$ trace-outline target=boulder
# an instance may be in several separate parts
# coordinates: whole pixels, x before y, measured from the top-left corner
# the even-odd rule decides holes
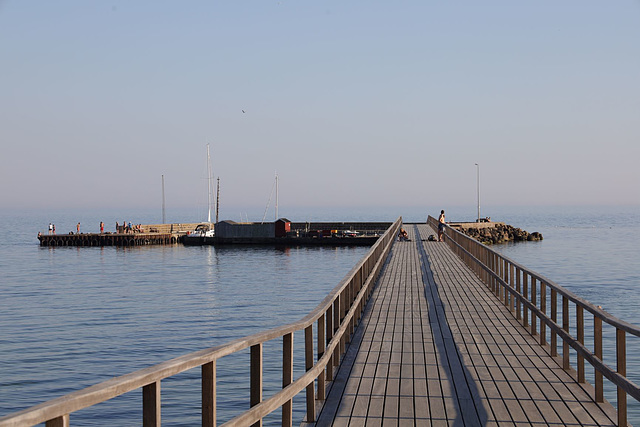
[[[463,227],[459,230],[466,235],[484,244],[495,244],[506,243],[512,241],[520,242],[521,241],[535,241],[542,240],[542,234],[538,232],[530,233],[524,230],[508,225],[497,224],[493,227],[489,227],[480,229],[474,228],[467,228]]]

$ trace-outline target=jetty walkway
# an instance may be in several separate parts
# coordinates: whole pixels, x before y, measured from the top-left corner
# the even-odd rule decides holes
[[[520,425],[577,425],[600,426],[616,424],[617,414],[612,405],[595,403],[592,388],[579,383],[555,361],[513,315],[445,243],[426,240],[435,231],[425,224],[404,226],[412,241],[396,243],[346,355],[318,419],[318,425],[350,426],[401,425],[449,426]]]
[[[274,416],[281,415],[278,425],[290,426],[304,415],[303,425],[390,425],[481,426],[524,425],[627,426],[627,397],[640,401],[640,388],[626,377],[626,339],[640,337],[640,329],[613,316],[544,277],[507,258],[450,227],[446,227],[445,242],[430,241],[429,236],[436,233],[437,220],[429,216],[428,224],[404,224],[411,240],[401,242],[396,239],[403,220],[399,217],[319,305],[299,321],[186,355],[115,378],[0,418],[0,427],[28,426],[46,422],[47,427],[69,426],[72,413],[130,392],[140,392],[142,426],[161,426],[162,381],[193,369],[201,371],[191,386],[201,390],[201,425],[212,427],[221,419],[225,426],[272,425]],[[226,385],[232,387],[237,379],[218,372],[217,361],[231,355],[242,355],[235,369],[245,369],[250,380],[245,412],[219,406]],[[615,398],[615,408],[604,399],[604,380]],[[272,378],[279,364],[282,372],[278,379]],[[586,316],[592,316],[592,327],[585,327]],[[304,392],[304,404],[294,398]],[[293,340],[298,333],[305,340]],[[615,367],[605,364],[614,359]],[[305,367],[302,373],[293,366]]]

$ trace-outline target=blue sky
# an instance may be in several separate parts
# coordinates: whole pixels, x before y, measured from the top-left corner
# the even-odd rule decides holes
[[[161,175],[165,176],[167,206],[192,207],[206,199],[206,143],[211,144],[214,175],[221,178],[222,200],[227,206],[265,206],[276,170],[279,176],[281,213],[285,206],[475,206],[477,162],[479,166],[482,205],[640,205],[640,1],[399,1],[185,1],[0,1],[0,207],[153,207],[161,201]]]

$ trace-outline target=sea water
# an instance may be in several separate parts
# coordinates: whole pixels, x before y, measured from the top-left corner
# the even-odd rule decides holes
[[[0,417],[107,379],[240,337],[300,319],[314,308],[364,255],[369,248],[352,248],[185,247],[181,245],[116,248],[39,247],[36,235],[54,221],[57,233],[73,232],[80,221],[82,232],[97,232],[99,221],[105,221],[107,232],[115,228],[115,222],[160,223],[155,212],[42,211],[0,211]],[[640,250],[640,217],[639,208],[502,208],[482,214],[530,231],[540,231],[544,241],[494,246],[497,250],[626,321],[640,325],[640,271],[637,260]],[[199,369],[162,381],[162,416],[164,425],[199,425]],[[405,222],[425,222],[427,214],[437,216],[440,208],[407,207],[403,208],[330,210],[293,209],[285,215],[295,221],[392,221],[402,215]],[[248,408],[248,351],[218,363],[219,423]],[[72,425],[140,425],[141,392],[133,392],[71,415]],[[279,358],[281,342],[265,345],[265,376],[274,380],[265,384],[265,395],[277,388],[279,365],[268,361]],[[640,384],[637,339],[628,336],[628,376]],[[472,208],[447,208],[447,220],[472,220],[476,211]],[[640,425],[640,411],[637,402],[629,400],[629,422]],[[298,423],[304,415],[304,404],[299,396],[294,415]],[[181,212],[167,222],[197,222]],[[300,357],[296,356],[296,378],[304,370]],[[265,424],[277,424],[279,413],[275,413]],[[608,389],[606,398],[615,399],[615,393]]]

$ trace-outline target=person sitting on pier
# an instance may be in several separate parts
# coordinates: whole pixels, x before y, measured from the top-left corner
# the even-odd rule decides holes
[[[408,233],[402,228],[401,227],[398,237],[399,241],[410,241],[410,239],[408,237]]]

